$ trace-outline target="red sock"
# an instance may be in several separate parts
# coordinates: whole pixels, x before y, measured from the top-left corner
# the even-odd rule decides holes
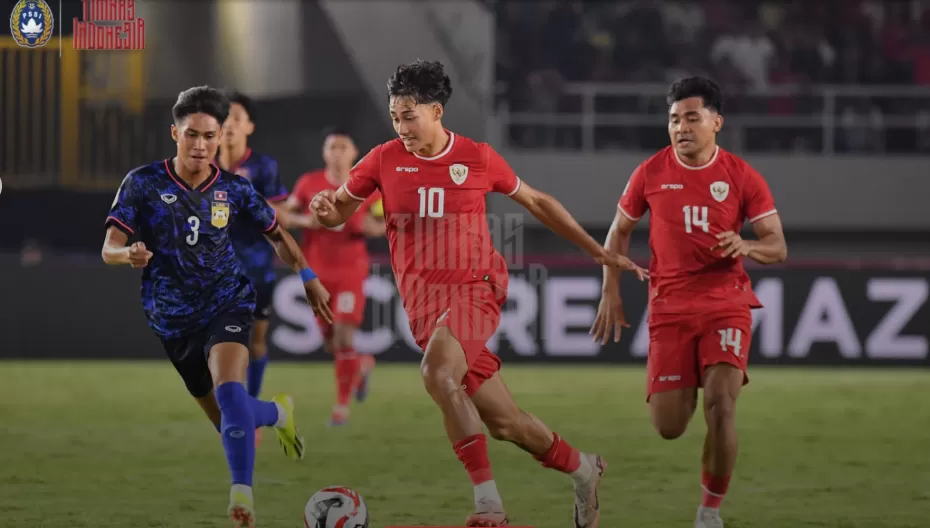
[[[553,443],[545,455],[533,457],[545,467],[554,469],[564,473],[574,473],[579,467],[581,462],[580,453],[557,434],[553,432]]]
[[[704,471],[702,474],[702,500],[701,504],[703,507],[717,509],[719,508],[728,489],[730,479],[730,475],[722,476],[716,476]]]
[[[476,434],[468,437],[454,444],[453,448],[460,461],[461,461],[475,486],[494,479],[488,455],[487,440],[485,434]]]
[[[337,389],[337,405],[344,406],[349,404],[353,388],[359,373],[360,362],[358,354],[353,349],[343,349],[335,351],[335,373]]]

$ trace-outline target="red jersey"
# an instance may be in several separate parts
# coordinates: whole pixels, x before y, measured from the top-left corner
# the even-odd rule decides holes
[[[619,211],[632,220],[637,221],[650,211],[650,246],[652,253],[650,268],[650,309],[654,312],[701,312],[728,305],[748,305],[754,308],[762,307],[751,288],[750,281],[740,258],[721,258],[721,250],[710,251],[718,242],[716,235],[726,231],[739,232],[746,218],[753,222],[776,213],[773,197],[763,177],[742,159],[718,147],[712,159],[705,166],[695,167],[684,165],[670,145],[635,168],[619,202]]]
[[[450,132],[448,146],[438,155],[427,158],[406,151],[401,140],[396,139],[375,147],[353,168],[344,188],[351,197],[363,201],[376,190],[381,190],[393,269],[406,312],[411,319],[435,315],[445,308],[449,298],[459,287],[486,282],[497,288],[496,294],[505,299],[508,279],[506,262],[494,248],[486,216],[486,195],[491,191],[513,196],[520,188],[520,181],[507,162],[486,143],[480,143]]]
[[[346,223],[334,229],[321,228],[304,230],[301,246],[308,263],[321,277],[338,276],[356,276],[362,278],[367,277],[370,271],[370,262],[365,237],[361,230],[362,223],[372,204],[381,196],[374,192],[349,219]],[[325,169],[305,173],[297,182],[292,193],[299,201],[302,208],[309,209],[310,202],[315,195],[324,190],[336,190],[340,186],[328,178]]]

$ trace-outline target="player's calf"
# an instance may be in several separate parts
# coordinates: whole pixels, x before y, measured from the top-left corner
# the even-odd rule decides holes
[[[702,498],[699,519],[706,516],[707,520],[703,526],[718,527],[715,523],[719,518],[718,511],[727,491],[738,453],[737,433],[735,423],[735,412],[736,402],[745,378],[742,370],[734,365],[722,363],[707,367],[704,374],[704,413],[707,426],[702,464]]]

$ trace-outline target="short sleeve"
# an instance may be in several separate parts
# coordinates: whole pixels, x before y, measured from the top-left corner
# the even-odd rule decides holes
[[[637,221],[641,219],[648,210],[648,204],[645,198],[645,170],[643,165],[639,165],[633,172],[625,187],[620,200],[619,199],[618,207],[622,214],[633,221]]]
[[[376,190],[380,187],[381,158],[383,146],[379,145],[370,151],[351,169],[349,177],[343,187],[349,196],[359,201],[364,201]]]
[[[130,172],[123,180],[115,196],[105,223],[106,227],[114,226],[129,235],[133,234],[137,228],[138,217],[143,191],[141,187],[139,178],[135,172]]]
[[[488,183],[489,191],[512,196],[519,190],[522,183],[507,161],[489,145],[485,144],[484,147],[487,164]]]
[[[765,180],[760,173],[746,164],[745,173],[745,183],[743,193],[743,205],[744,215],[752,223],[777,213],[773,197]]]
[[[270,158],[266,163],[263,171],[257,181],[252,181],[258,192],[268,201],[274,203],[286,199],[288,195],[287,191],[280,179],[277,161]]]
[[[242,184],[239,185],[240,199],[240,208],[239,212],[253,228],[263,233],[268,233],[274,230],[278,226],[278,222],[274,208],[270,206],[267,200],[250,184],[246,180],[242,180]]]

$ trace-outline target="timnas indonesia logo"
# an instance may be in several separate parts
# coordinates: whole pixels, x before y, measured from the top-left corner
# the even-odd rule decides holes
[[[143,50],[145,46],[145,32],[144,19],[135,17],[135,0],[83,0],[83,20],[73,19],[73,49],[78,50]]]

